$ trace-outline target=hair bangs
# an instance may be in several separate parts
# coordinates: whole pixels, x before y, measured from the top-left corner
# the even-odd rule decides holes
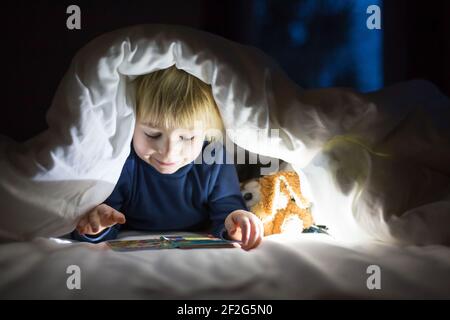
[[[211,87],[196,77],[178,68],[172,67],[141,76],[136,78],[136,88],[137,92],[136,99],[137,118],[139,122],[155,127],[192,129],[202,127],[206,130],[210,129],[223,130],[222,120],[217,106],[213,97]]]

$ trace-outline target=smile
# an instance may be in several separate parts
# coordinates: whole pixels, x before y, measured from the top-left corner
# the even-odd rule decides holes
[[[154,159],[156,162],[162,166],[172,166],[176,164],[178,163],[176,162],[172,162],[168,163],[166,162],[162,162],[156,159]]]

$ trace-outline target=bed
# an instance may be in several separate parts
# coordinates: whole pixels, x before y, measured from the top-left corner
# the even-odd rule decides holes
[[[100,248],[96,245],[81,243],[64,243],[64,239],[38,238],[30,242],[20,242],[0,245],[0,298],[5,299],[446,299],[450,298],[450,248],[443,246],[398,246],[379,243],[366,243],[352,244],[339,242],[327,235],[319,234],[301,234],[297,236],[276,235],[265,238],[260,247],[248,252],[238,248],[228,249],[197,249],[187,250],[175,249],[128,252],[117,252]],[[80,289],[69,290],[67,284],[71,273],[67,273],[68,268],[73,265],[80,267]],[[380,271],[380,286],[370,289],[372,270],[370,266],[378,266]],[[156,234],[139,235],[122,234],[121,239],[135,239],[152,237]]]
[[[114,31],[92,41],[75,56],[56,93],[47,115],[48,130],[21,144],[4,137],[0,138],[0,199],[3,207],[0,216],[0,297],[4,299],[18,298],[81,299],[107,298],[144,299],[237,299],[429,298],[450,299],[450,168],[449,100],[431,83],[421,80],[410,81],[365,94],[342,88],[306,90],[299,87],[266,55],[254,48],[241,45],[200,31],[182,27],[159,25],[141,25]],[[236,249],[165,250],[118,253],[93,244],[70,243],[62,236],[72,231],[81,215],[106,199],[113,189],[129,151],[135,117],[131,81],[137,75],[168,67],[174,65],[210,84],[232,144],[252,153],[289,163],[301,177],[305,194],[313,203],[312,211],[317,223],[330,227],[330,235],[319,234],[275,235],[267,237],[257,249],[248,252]],[[79,266],[81,274],[81,290],[69,290],[70,266]],[[121,233],[121,238],[158,236],[154,234]],[[365,174],[353,175],[355,167]]]

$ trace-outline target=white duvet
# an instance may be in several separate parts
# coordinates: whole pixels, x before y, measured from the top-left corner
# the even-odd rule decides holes
[[[50,239],[38,238],[31,242],[18,242],[0,246],[0,298],[15,299],[353,299],[450,299],[450,248],[441,246],[418,247],[414,246],[401,247],[377,243],[346,244],[321,234],[302,234],[295,237],[277,235],[265,238],[259,247],[249,252],[238,249],[213,249],[142,251],[123,253],[101,250],[91,244],[61,244]],[[80,268],[80,289],[68,290],[67,281],[72,289],[74,271],[66,272],[73,264]],[[379,270],[379,286],[374,288],[373,271],[373,265]],[[140,237],[125,237],[132,240]]]
[[[450,244],[450,179],[449,100],[431,83],[418,80],[399,84],[376,92],[361,94],[349,89],[338,88],[304,90],[291,81],[273,61],[257,49],[241,45],[207,33],[183,27],[160,25],[142,25],[111,32],[94,40],[78,52],[61,82],[47,115],[48,130],[20,145],[4,136],[0,140],[0,239],[25,241],[38,237],[60,236],[73,230],[78,218],[88,210],[106,199],[113,189],[128,153],[135,121],[133,91],[129,81],[138,75],[175,65],[211,85],[228,133],[233,143],[251,152],[288,161],[300,173],[304,190],[313,203],[313,214],[317,223],[327,225],[335,239],[344,243],[366,243],[370,241],[382,241],[387,244]],[[100,260],[95,255],[78,246],[68,248],[49,245],[48,240],[36,240],[30,243],[13,243],[2,246],[0,256],[7,266],[15,260],[30,259],[30,264],[44,257],[62,254],[62,261],[71,260],[64,252],[89,256],[90,264]],[[347,247],[334,248],[330,242],[303,239],[295,242],[295,250],[276,241],[267,241],[265,254],[236,252],[223,256],[213,251],[208,253],[222,260],[245,254],[254,262],[251,273],[263,272],[265,255],[285,254],[291,250],[300,251],[292,259],[310,259],[300,248],[328,253],[345,251]],[[406,249],[404,265],[419,249]],[[386,254],[395,256],[400,247],[388,247]],[[122,257],[114,257],[111,262],[120,266],[115,272],[121,270]],[[322,265],[313,259],[310,272]],[[442,249],[439,259],[448,258],[448,251]],[[433,257],[433,249],[419,254]],[[38,268],[53,268],[48,261]],[[279,129],[279,135],[271,136],[271,129]],[[200,253],[179,252],[180,256]],[[113,253],[103,253],[107,260]],[[352,248],[358,255],[362,250]]]

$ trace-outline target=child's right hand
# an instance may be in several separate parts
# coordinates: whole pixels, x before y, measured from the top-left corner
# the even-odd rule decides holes
[[[76,230],[81,234],[95,235],[112,226],[118,223],[120,224],[124,224],[126,220],[124,214],[105,204],[100,204],[92,210],[83,216],[78,223]]]

